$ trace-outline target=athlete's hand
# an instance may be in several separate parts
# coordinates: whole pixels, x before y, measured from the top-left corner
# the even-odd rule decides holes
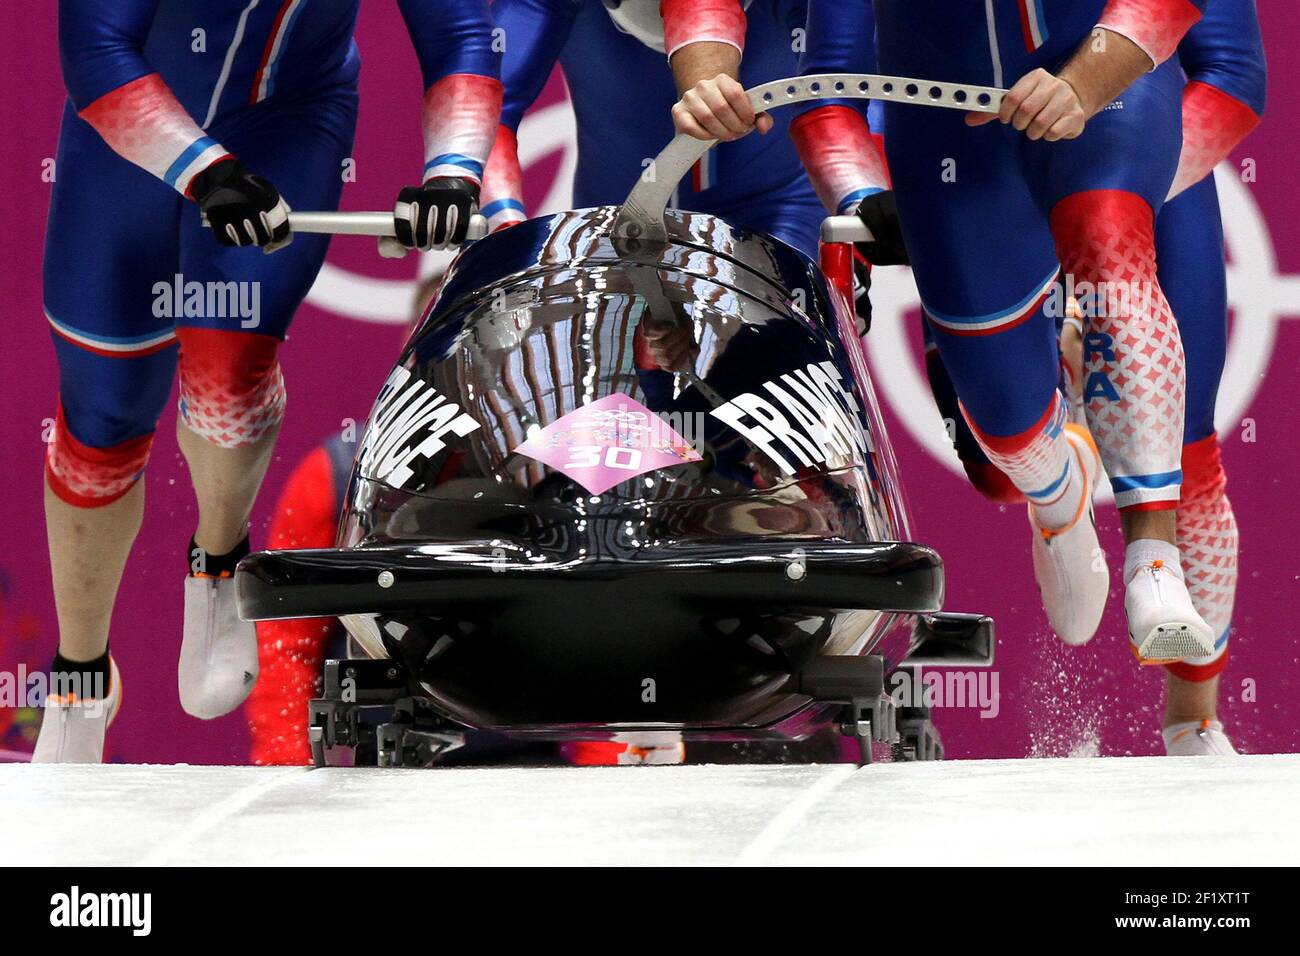
[[[1090,113],[1073,86],[1067,81],[1040,68],[1032,71],[1016,83],[1004,98],[999,113],[972,113],[967,115],[966,122],[968,126],[982,126],[996,119],[1025,133],[1030,140],[1045,140],[1051,142],[1078,137],[1083,131]]]
[[[743,87],[735,78],[720,72],[715,78],[702,80],[686,91],[672,109],[674,124],[678,131],[703,140],[733,141],[756,129],[763,135],[771,130],[774,122],[768,113],[755,112]]]
[[[212,229],[216,240],[226,246],[261,246],[269,252],[289,244],[293,237],[288,222],[289,207],[271,183],[247,169],[235,158],[213,164],[194,178],[190,191]]]
[[[394,208],[397,238],[404,246],[423,250],[442,249],[464,243],[471,216],[478,211],[479,186],[470,180],[453,177],[437,177],[420,185],[402,188]]]
[[[874,240],[855,244],[856,249],[871,265],[909,265],[910,261],[900,227],[894,193],[891,189],[867,196],[857,206],[857,216],[871,232]]]
[[[667,371],[692,371],[694,364],[694,360],[698,353],[698,347],[693,336],[687,327],[651,321],[647,321],[639,325],[650,355],[658,368]]]

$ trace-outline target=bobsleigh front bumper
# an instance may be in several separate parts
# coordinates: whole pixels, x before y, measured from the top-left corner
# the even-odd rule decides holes
[[[751,609],[879,610],[918,614],[939,611],[943,602],[943,573],[941,557],[929,547],[905,541],[857,544],[808,540],[749,541],[742,543],[684,543],[641,551],[632,559],[605,561],[542,555],[520,561],[497,543],[451,543],[258,552],[242,561],[235,576],[240,614],[246,621],[399,612],[450,613],[499,610],[508,605],[571,603],[592,600],[597,590],[620,591],[630,613],[634,604],[652,605],[661,600],[724,605],[740,603]]]
[[[857,543],[786,539],[675,543],[616,559],[529,551],[524,561],[503,542],[435,543],[256,553],[242,561],[235,576],[240,613],[247,620],[341,616],[369,656],[395,661],[400,683],[463,726],[518,732],[547,732],[577,737],[593,728],[659,727],[697,731],[776,728],[814,702],[879,696],[878,680],[864,678],[860,666],[886,667],[874,644],[902,617],[916,622],[892,664],[983,664],[992,654],[992,623],[982,616],[943,615],[943,566],[935,550],[908,542]]]

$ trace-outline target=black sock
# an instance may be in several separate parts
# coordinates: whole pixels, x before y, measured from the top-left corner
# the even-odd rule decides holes
[[[74,695],[80,700],[103,699],[111,692],[111,672],[107,647],[102,655],[92,660],[83,662],[70,660],[57,653],[50,668],[51,678],[50,694],[61,696]]]
[[[249,539],[247,533],[237,546],[225,555],[215,555],[199,547],[194,538],[190,541],[188,553],[189,572],[191,576],[222,577],[232,577],[239,561],[250,553]]]

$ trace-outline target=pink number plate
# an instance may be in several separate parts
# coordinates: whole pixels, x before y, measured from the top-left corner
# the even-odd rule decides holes
[[[567,475],[592,494],[599,494],[621,482],[655,470],[702,459],[692,445],[655,413],[628,395],[612,394],[563,416],[513,449]]]

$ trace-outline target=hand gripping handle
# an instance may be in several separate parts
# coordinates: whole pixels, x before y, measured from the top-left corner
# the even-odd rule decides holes
[[[363,212],[321,211],[291,211],[288,215],[288,222],[292,233],[373,236],[379,238],[379,253],[386,258],[402,258],[409,250],[396,240],[396,228],[394,214],[390,211]],[[476,213],[470,219],[467,229],[466,243],[482,238],[489,232],[486,218]],[[204,227],[209,226],[205,218]]]
[[[823,74],[776,80],[745,91],[756,112],[820,99],[871,99],[988,113],[998,113],[1007,91],[996,88],[872,74]],[[685,134],[678,134],[658,155],[623,203],[615,224],[615,234],[628,238],[663,242],[667,240],[664,212],[680,181],[690,169],[718,140],[701,140]]]

